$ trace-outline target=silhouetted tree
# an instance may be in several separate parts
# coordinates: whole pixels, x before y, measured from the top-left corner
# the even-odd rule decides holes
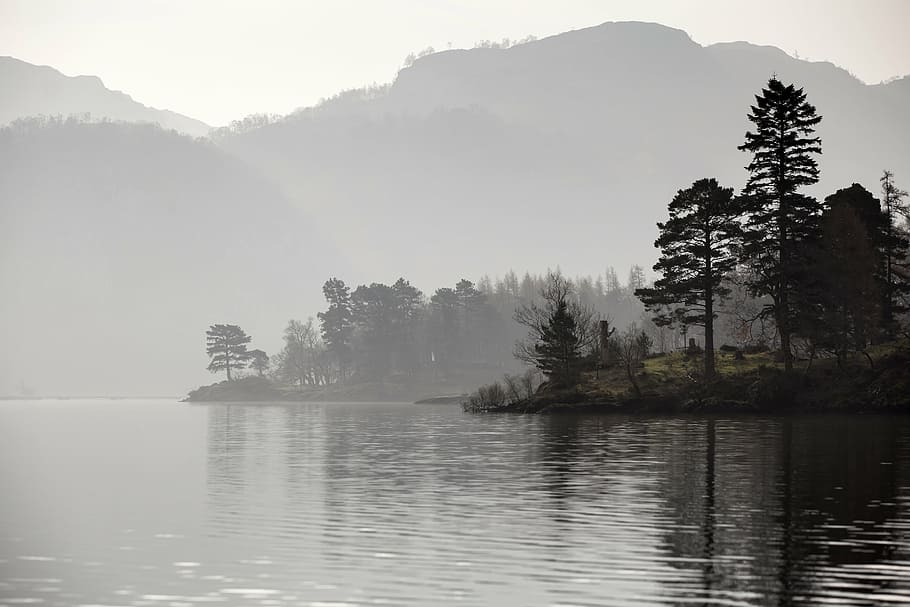
[[[732,188],[723,188],[713,179],[701,179],[685,190],[679,190],[669,205],[669,221],[657,224],[660,234],[654,245],[662,251],[653,269],[661,274],[652,288],[638,288],[635,292],[649,310],[656,311],[655,324],[663,327],[681,318],[686,325],[703,325],[705,337],[704,366],[706,378],[715,376],[714,341],[715,298],[724,296],[728,291],[723,285],[724,276],[735,268],[736,261],[734,248],[741,236],[738,206],[734,201]]]
[[[813,246],[813,272],[800,291],[803,334],[811,339],[814,346],[834,353],[839,363],[848,352],[865,349],[871,329],[876,325],[880,308],[880,281],[877,277],[881,262],[875,250],[866,225],[857,210],[845,196],[832,196],[827,199],[831,204],[822,217],[822,232],[820,242]]]
[[[782,83],[772,76],[752,107],[748,117],[756,129],[745,134],[745,143],[738,149],[752,153],[752,159],[747,168],[750,173],[744,192],[746,218],[742,258],[753,270],[751,288],[756,295],[770,295],[772,302],[765,311],[774,317],[780,337],[786,369],[792,370],[791,338],[796,328],[797,310],[792,294],[804,278],[806,267],[805,259],[800,258],[800,242],[817,238],[821,204],[813,198],[799,193],[800,188],[816,183],[818,179],[817,163],[813,156],[821,153],[821,139],[812,136],[821,118],[807,101],[803,90]]]
[[[880,180],[886,225],[883,252],[885,259],[885,277],[884,304],[882,312],[882,322],[885,335],[890,338],[895,337],[897,326],[896,319],[898,315],[907,311],[907,298],[910,293],[910,271],[907,264],[908,238],[906,232],[899,227],[898,220],[900,216],[910,219],[910,213],[903,199],[907,197],[907,192],[898,188],[894,183],[893,174],[885,169]]]
[[[369,378],[376,379],[387,376],[391,368],[388,353],[393,349],[393,326],[396,309],[396,301],[394,292],[391,287],[380,283],[373,283],[369,286],[361,285],[352,293],[352,307],[354,320],[357,331],[357,352],[361,358],[358,370],[362,370]]]
[[[458,307],[458,322],[457,353],[458,359],[463,361],[476,360],[479,352],[483,350],[486,341],[485,332],[487,305],[485,295],[475,287],[474,283],[466,279],[461,279],[455,286],[454,293]]]
[[[867,341],[893,337],[893,315],[885,321],[881,313],[888,314],[892,291],[889,287],[889,257],[893,258],[900,251],[906,252],[906,240],[899,239],[899,232],[890,229],[888,217],[873,194],[855,182],[850,187],[841,189],[824,199],[827,206],[822,222],[844,226],[838,233],[839,238],[833,240],[832,225],[823,226],[821,249],[829,254],[829,259],[819,259],[819,270],[838,270],[825,263],[830,261],[830,256],[847,247],[859,258],[840,257],[846,265],[838,271],[839,277],[825,276],[823,271],[818,272],[827,284],[824,288],[830,293],[844,288],[864,291],[876,300],[863,305],[870,310],[874,310],[874,314],[861,314],[858,318],[854,333],[857,348],[863,349]],[[853,284],[837,285],[832,283],[837,279],[846,280]],[[902,285],[898,280],[892,283],[898,292]],[[849,243],[848,236],[865,242]],[[850,210],[849,215],[842,207]],[[853,230],[853,224],[859,225]],[[896,303],[899,311],[899,299]]]
[[[348,375],[352,359],[352,342],[354,331],[354,324],[351,298],[349,289],[341,279],[331,278],[323,286],[323,293],[328,303],[328,310],[317,314],[321,327],[322,337],[328,352],[338,366],[339,379],[343,381]]]
[[[444,287],[436,290],[430,301],[430,346],[432,359],[443,371],[448,371],[456,361],[459,335],[459,309],[458,298],[453,289]]]
[[[399,278],[391,287],[395,303],[392,319],[393,323],[393,345],[396,358],[396,366],[399,371],[410,373],[417,369],[419,365],[419,357],[417,349],[419,324],[423,310],[424,295],[403,278]]]
[[[249,351],[250,360],[248,368],[255,369],[260,377],[264,377],[265,373],[269,371],[269,357],[262,349],[256,349]]]
[[[232,380],[232,369],[242,368],[250,358],[250,354],[247,350],[247,344],[252,340],[239,326],[227,324],[214,324],[206,331],[206,351],[210,358],[208,369],[212,373],[225,370],[228,381]]]
[[[597,336],[593,311],[572,299],[572,284],[559,274],[551,273],[547,278],[547,282],[541,291],[542,304],[534,302],[520,306],[515,312],[515,320],[529,329],[528,337],[516,345],[515,356],[521,360],[535,366],[545,374],[553,386],[573,387],[578,383],[583,358],[589,351]]]

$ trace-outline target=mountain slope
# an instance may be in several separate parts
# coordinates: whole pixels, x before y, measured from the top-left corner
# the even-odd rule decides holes
[[[192,136],[205,136],[210,128],[202,122],[167,110],[160,110],[140,104],[124,93],[107,89],[97,76],[81,76],[69,77],[50,67],[38,66],[10,57],[0,57],[0,90],[4,90],[0,102],[0,126],[22,117],[39,115],[52,116],[64,116],[89,114],[94,118],[106,118],[119,121],[156,123],[166,129],[173,129]]]
[[[868,87],[835,65],[797,60],[777,49],[741,43],[700,46],[679,30],[647,23],[608,23],[505,49],[454,50],[428,55],[402,71],[385,93],[360,97],[350,93],[274,124],[222,140],[221,146],[271,175],[297,203],[317,212],[326,225],[345,225],[345,238],[356,243],[365,274],[390,266],[419,281],[434,274],[449,276],[561,265],[567,272],[599,272],[609,263],[621,268],[654,260],[655,222],[664,216],[666,205],[676,190],[703,176],[716,176],[725,184],[741,188],[749,157],[736,150],[749,126],[746,115],[753,99],[772,74],[801,85],[824,118],[818,132],[823,140],[822,181],[814,191],[819,197],[858,180],[874,191],[882,168],[892,167],[906,185],[910,177],[899,172],[910,162],[910,119],[902,108],[910,105],[904,82]]]
[[[254,337],[253,346],[274,353],[281,344],[281,332],[288,318],[304,318],[322,305],[320,285],[330,274],[347,272],[342,256],[324,243],[306,216],[290,206],[274,187],[210,144],[148,125],[113,123],[87,124],[72,120],[47,124],[27,123],[0,131],[0,325],[5,344],[0,355],[0,394],[17,394],[20,383],[44,394],[180,394],[212,378],[205,370],[204,332],[211,323],[238,323]]]

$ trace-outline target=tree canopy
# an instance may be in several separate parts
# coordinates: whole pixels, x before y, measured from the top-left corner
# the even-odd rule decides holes
[[[791,337],[797,327],[798,308],[794,292],[805,279],[808,264],[800,243],[817,239],[821,204],[815,199],[800,192],[802,188],[818,182],[818,166],[814,156],[821,154],[821,140],[813,134],[822,118],[807,100],[803,90],[772,77],[756,98],[748,117],[755,129],[745,134],[745,142],[738,148],[751,154],[752,158],[747,168],[749,175],[744,191],[745,226],[742,247],[742,258],[752,269],[750,287],[755,295],[770,295],[772,302],[765,311],[774,317],[780,337],[786,370],[792,369]]]
[[[736,246],[741,236],[738,204],[734,201],[732,188],[721,187],[715,179],[700,179],[687,189],[679,190],[668,206],[669,218],[665,223],[657,223],[660,234],[654,245],[662,252],[653,269],[661,274],[651,288],[639,288],[635,292],[649,310],[658,311],[654,321],[661,325],[679,322],[703,326],[705,330],[705,375],[711,377],[715,374],[714,355],[714,340],[715,298],[725,295],[729,289],[724,285],[725,276],[736,266]]]
[[[250,359],[250,354],[247,350],[247,344],[252,340],[239,326],[228,324],[214,324],[206,331],[206,351],[210,359],[208,370],[213,373],[225,370],[228,381],[232,380],[232,369],[239,369],[245,366]]]

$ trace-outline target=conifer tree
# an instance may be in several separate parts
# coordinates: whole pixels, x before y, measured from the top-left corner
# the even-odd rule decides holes
[[[714,341],[715,298],[724,296],[727,291],[722,282],[726,274],[734,269],[736,262],[734,247],[739,241],[741,230],[737,220],[739,213],[731,188],[722,188],[715,179],[700,179],[687,189],[679,190],[668,206],[669,221],[657,224],[660,234],[654,245],[661,250],[661,255],[653,269],[661,274],[652,288],[639,288],[635,292],[649,310],[656,311],[655,322],[660,326],[675,322],[704,326],[705,338],[704,365],[706,378],[715,376]]]
[[[351,295],[349,289],[341,279],[331,278],[323,285],[323,292],[328,304],[328,310],[317,314],[321,327],[322,337],[328,351],[338,366],[339,376],[342,381],[347,377],[353,356],[352,351],[352,342],[354,327]]]
[[[543,325],[539,341],[534,345],[538,368],[557,385],[570,387],[577,383],[580,372],[581,353],[580,348],[580,340],[577,330],[577,324],[573,316],[569,313],[568,304],[565,300],[560,300],[552,311],[547,323]]]
[[[786,370],[792,370],[791,336],[797,331],[797,298],[794,293],[804,280],[807,267],[800,243],[817,239],[821,204],[813,198],[800,193],[800,189],[818,182],[818,167],[814,155],[821,154],[821,140],[813,135],[816,126],[822,119],[816,112],[816,108],[807,102],[805,93],[793,85],[785,85],[772,76],[747,115],[756,130],[745,133],[745,143],[738,148],[753,155],[747,168],[750,174],[743,196],[746,218],[741,259],[750,266],[754,278],[749,287],[755,295],[770,295],[772,302],[764,312],[774,318],[779,334]]]
[[[239,326],[227,324],[216,324],[210,326],[206,333],[206,351],[211,359],[207,369],[211,372],[226,371],[227,379],[232,380],[232,369],[242,368],[250,359],[250,354],[247,350],[247,344],[252,340]]]
[[[580,378],[583,356],[589,352],[597,336],[593,311],[572,299],[572,284],[559,274],[550,273],[541,292],[542,303],[534,302],[520,306],[515,312],[515,320],[529,329],[528,337],[516,345],[515,355],[520,360],[534,365],[546,375],[553,386],[570,388],[575,386]]]

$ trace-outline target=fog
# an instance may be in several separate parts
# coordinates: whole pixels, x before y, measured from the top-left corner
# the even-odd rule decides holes
[[[439,51],[416,59],[387,85],[340,93],[322,104],[287,115],[208,132],[199,121],[147,107],[89,77],[74,78],[9,58],[0,61],[0,122],[12,123],[0,132],[0,333],[5,338],[0,367],[0,394],[83,395],[177,395],[212,379],[206,369],[205,330],[212,323],[236,323],[253,337],[252,346],[277,353],[288,319],[307,319],[326,309],[321,285],[335,275],[351,286],[406,279],[428,296],[457,282],[560,267],[567,275],[600,276],[612,265],[623,279],[632,265],[652,266],[657,222],[677,189],[707,175],[739,191],[746,178],[747,156],[735,150],[748,126],[745,112],[771,74],[805,87],[824,119],[817,131],[826,149],[820,159],[821,181],[809,191],[820,198],[855,181],[874,191],[883,168],[910,166],[910,77],[868,86],[832,63],[801,61],[775,48],[736,43],[701,46],[681,30],[645,23],[610,23],[512,46]]]

